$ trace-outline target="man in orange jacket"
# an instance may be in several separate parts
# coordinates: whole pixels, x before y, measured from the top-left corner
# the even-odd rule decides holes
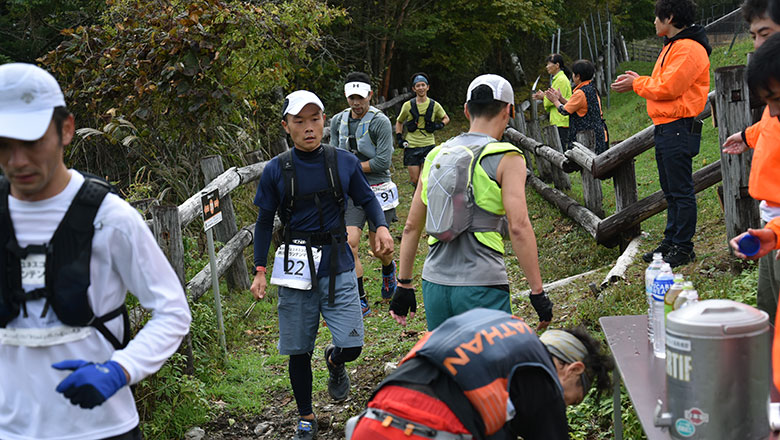
[[[741,132],[733,134],[725,141],[722,151],[728,154],[740,154],[750,148],[754,148],[749,181],[749,192],[753,198],[760,201],[762,224],[773,223],[773,218],[778,225],[777,230],[780,231],[780,122],[777,117],[771,116],[771,108],[767,105],[760,121]],[[780,287],[780,264],[775,257],[777,253],[773,250],[759,260],[759,275],[757,297],[758,308],[767,312],[774,323]],[[758,49],[772,35],[780,30],[780,25],[769,17],[767,11],[767,0],[748,0],[742,5],[743,15],[749,23],[751,35],[754,41],[754,48]],[[744,255],[737,252],[738,257]]]
[[[705,108],[710,83],[709,70],[711,48],[703,28],[694,24],[695,4],[692,0],[657,0],[655,8],[656,17],[654,22],[657,35],[664,37],[664,46],[655,65],[651,76],[641,76],[632,71],[628,71],[618,77],[611,87],[616,92],[633,91],[647,100],[647,111],[655,126],[654,136],[660,184],[667,202],[667,221],[663,240],[657,248],[643,256],[644,261],[651,261],[653,253],[662,252],[665,261],[674,267],[689,263],[695,259],[692,238],[696,229],[697,211],[692,172],[692,158],[698,154],[701,137],[701,122],[693,119]]]
[[[780,31],[766,39],[751,58],[748,67],[748,83],[752,91],[767,103],[764,116],[772,119],[776,123],[780,113]],[[755,146],[749,183],[750,194],[755,198],[766,196],[773,200],[779,200],[777,194],[780,189],[780,147],[780,131],[766,131],[762,128],[754,145],[749,137],[746,144]],[[732,239],[730,243],[737,257],[747,259],[758,259],[769,255],[780,248],[780,216],[775,216],[761,229],[752,229]],[[780,389],[780,336],[776,322],[773,352],[773,372],[775,385]],[[758,238],[760,245],[758,251],[755,255],[749,257],[740,252],[739,241],[748,234]],[[765,309],[767,302],[762,302],[759,289],[759,307],[768,312],[774,321],[776,310],[769,311]],[[728,145],[728,140],[723,150],[740,148],[733,145]],[[762,202],[762,216],[766,208],[773,208]],[[774,292],[774,301],[777,302],[777,292]],[[769,263],[775,263],[774,259]]]

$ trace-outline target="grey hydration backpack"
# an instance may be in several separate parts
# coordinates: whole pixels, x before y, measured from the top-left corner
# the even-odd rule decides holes
[[[498,231],[504,235],[506,227],[506,216],[497,216],[475,205],[472,187],[472,177],[477,161],[485,146],[452,145],[446,142],[440,146],[440,151],[433,159],[428,176],[427,185],[427,199],[426,232],[440,241],[449,242],[465,231]]]

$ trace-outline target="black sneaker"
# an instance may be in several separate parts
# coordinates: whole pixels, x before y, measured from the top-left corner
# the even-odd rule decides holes
[[[299,419],[295,435],[293,438],[295,440],[309,440],[316,439],[318,432],[318,424],[315,416],[314,420]]]
[[[654,253],[661,253],[664,258],[672,250],[673,246],[666,242],[662,242],[657,248],[650,252],[643,254],[642,258],[644,262],[648,263],[652,262]]]
[[[664,261],[670,265],[673,268],[693,262],[695,259],[695,253],[692,249],[689,251],[683,249],[677,246],[673,246],[671,250],[664,256]]]
[[[325,350],[325,360],[329,371],[328,390],[331,397],[336,401],[343,401],[348,397],[350,389],[350,380],[344,364],[338,365],[334,365],[329,361],[331,354],[336,347],[330,343]]]

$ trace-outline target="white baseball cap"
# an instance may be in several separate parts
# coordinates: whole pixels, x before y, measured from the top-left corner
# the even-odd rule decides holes
[[[55,78],[48,72],[32,64],[20,63],[0,64],[0,137],[4,137],[26,141],[32,141],[42,138],[50,124],[55,107],[65,106],[64,96]]]
[[[466,101],[481,101],[484,99],[472,97],[472,92],[479,86],[484,85],[489,87],[492,91],[492,100],[496,100],[508,103],[514,105],[514,93],[511,84],[501,76],[493,74],[485,74],[474,79],[471,83],[468,88]]]
[[[287,95],[284,102],[282,112],[283,119],[287,114],[298,115],[307,104],[316,104],[324,113],[324,106],[319,98],[312,92],[304,90],[298,90]]]
[[[368,96],[371,91],[371,85],[367,83],[358,81],[349,82],[344,85],[344,92],[346,97],[348,97],[356,94],[364,98]]]

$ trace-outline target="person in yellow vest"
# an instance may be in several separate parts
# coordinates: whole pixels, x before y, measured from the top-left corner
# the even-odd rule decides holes
[[[468,148],[474,159],[469,167],[471,186],[468,191],[472,192],[475,205],[473,221],[463,232],[439,241],[431,235],[428,241],[430,248],[422,272],[422,286],[428,330],[433,330],[447,318],[477,307],[496,309],[511,313],[509,283],[504,261],[505,251],[503,238],[507,231],[518,262],[525,274],[531,289],[531,301],[539,316],[539,328],[547,327],[552,318],[552,303],[544,292],[538,262],[536,238],[528,215],[525,196],[526,163],[523,155],[513,144],[498,142],[514,113],[514,92],[508,81],[497,75],[490,74],[477,77],[469,86],[464,112],[470,123],[469,131],[453,138],[432,150],[427,157],[414,195],[401,240],[398,287],[391,303],[391,315],[402,325],[406,325],[407,315],[411,318],[416,310],[416,300],[412,283],[413,266],[422,230],[430,232],[446,217],[463,218],[463,212],[438,212],[434,207],[447,205],[446,192],[437,192],[446,176],[437,176],[444,167],[432,166],[439,155],[443,158]]]
[[[430,81],[428,75],[423,72],[419,72],[412,75],[411,83],[416,96],[403,104],[395,125],[396,138],[399,147],[404,149],[404,164],[408,170],[411,184],[416,186],[419,178],[420,170],[426,156],[436,145],[434,131],[439,130],[449,123],[450,119],[440,104],[427,96]],[[404,139],[403,132],[406,127],[408,135]]]
[[[546,59],[546,70],[551,76],[551,89],[557,90],[566,101],[572,96],[572,90],[570,80],[572,75],[570,70],[565,66],[563,57],[559,54],[551,54]],[[545,111],[549,112],[550,125],[556,126],[560,137],[561,142],[565,150],[570,148],[569,124],[570,124],[569,116],[561,114],[557,111],[554,103],[545,95],[545,91],[537,91],[532,97],[537,100],[543,100],[543,104]]]

